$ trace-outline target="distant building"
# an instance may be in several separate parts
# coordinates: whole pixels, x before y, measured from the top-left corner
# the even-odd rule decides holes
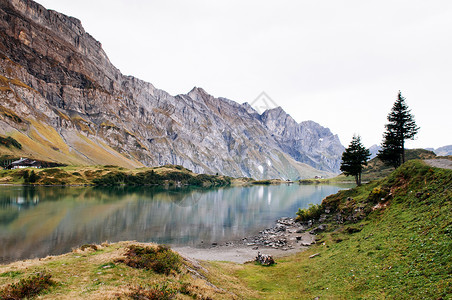
[[[6,169],[11,169],[28,168],[32,167],[33,168],[41,168],[42,165],[40,161],[30,160],[32,159],[26,158],[20,158],[22,159],[13,162],[7,166],[6,165]]]

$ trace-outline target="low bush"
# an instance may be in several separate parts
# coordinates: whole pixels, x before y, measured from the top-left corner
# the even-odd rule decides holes
[[[128,293],[128,296],[133,299],[137,299],[162,300],[174,299],[177,293],[177,290],[171,287],[170,288],[166,282],[162,284],[157,284],[153,286],[148,287],[138,286],[132,288],[130,293]]]
[[[134,268],[152,270],[157,273],[169,275],[172,271],[178,272],[181,265],[181,260],[180,256],[171,250],[168,246],[164,246],[160,245],[156,247],[143,247],[135,245],[128,246],[128,250],[125,254],[126,258],[122,259],[118,259],[117,262],[125,263],[127,265]]]
[[[92,244],[85,244],[81,246],[80,249],[80,250],[84,251],[86,249],[91,249],[95,251],[99,250],[98,249],[98,247],[96,245]]]
[[[380,201],[384,201],[386,196],[388,195],[388,191],[380,187],[376,187],[374,188],[373,188],[369,195],[369,200],[374,201],[372,202],[376,203]]]
[[[4,289],[0,291],[0,299],[12,299],[10,300],[29,298],[33,297],[39,294],[43,291],[49,288],[56,283],[51,279],[51,275],[46,272],[39,272],[34,275],[24,279],[22,279],[17,283],[7,285]]]

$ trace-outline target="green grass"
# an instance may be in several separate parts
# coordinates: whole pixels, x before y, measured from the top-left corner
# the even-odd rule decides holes
[[[385,179],[328,197],[323,205],[337,208],[334,213],[341,212],[345,217],[356,214],[355,208],[373,207],[378,204],[383,208],[367,211],[362,221],[339,224],[329,219],[331,231],[318,236],[319,242],[307,251],[293,256],[278,260],[276,265],[269,268],[264,268],[250,264],[235,272],[235,276],[260,293],[260,297],[268,299],[311,299],[318,296],[322,299],[447,299],[452,292],[452,171],[429,167],[418,161],[411,161],[401,167]],[[371,195],[376,188],[389,192],[383,201],[373,199]],[[315,253],[321,254],[313,258],[308,257]]]

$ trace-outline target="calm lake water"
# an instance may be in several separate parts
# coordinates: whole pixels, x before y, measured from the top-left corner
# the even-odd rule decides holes
[[[299,207],[305,208],[311,203],[320,203],[323,198],[351,185],[292,185],[233,187],[214,189],[180,189],[168,190],[152,187],[131,187],[105,188],[83,187],[38,187],[0,186],[0,263],[29,258],[65,253],[83,244],[132,240],[190,246],[238,239],[255,234],[263,229],[273,226],[278,218],[285,216],[293,217]]]

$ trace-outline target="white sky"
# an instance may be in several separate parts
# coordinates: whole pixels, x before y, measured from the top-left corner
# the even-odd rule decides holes
[[[227,1],[199,0],[190,1],[176,0],[147,1],[141,0],[38,0],[43,6],[80,19],[86,31],[100,41],[113,64],[125,74],[140,78],[174,95],[188,92],[194,86],[201,87],[216,97],[225,97],[240,103],[253,102],[263,90],[298,122],[306,120],[314,120],[338,135],[345,147],[349,144],[354,133],[360,134],[366,147],[381,143],[386,118],[400,89],[421,128],[416,140],[407,142],[407,147],[437,147],[452,144],[452,0],[391,0],[375,1],[351,0],[299,1],[231,0]]]

